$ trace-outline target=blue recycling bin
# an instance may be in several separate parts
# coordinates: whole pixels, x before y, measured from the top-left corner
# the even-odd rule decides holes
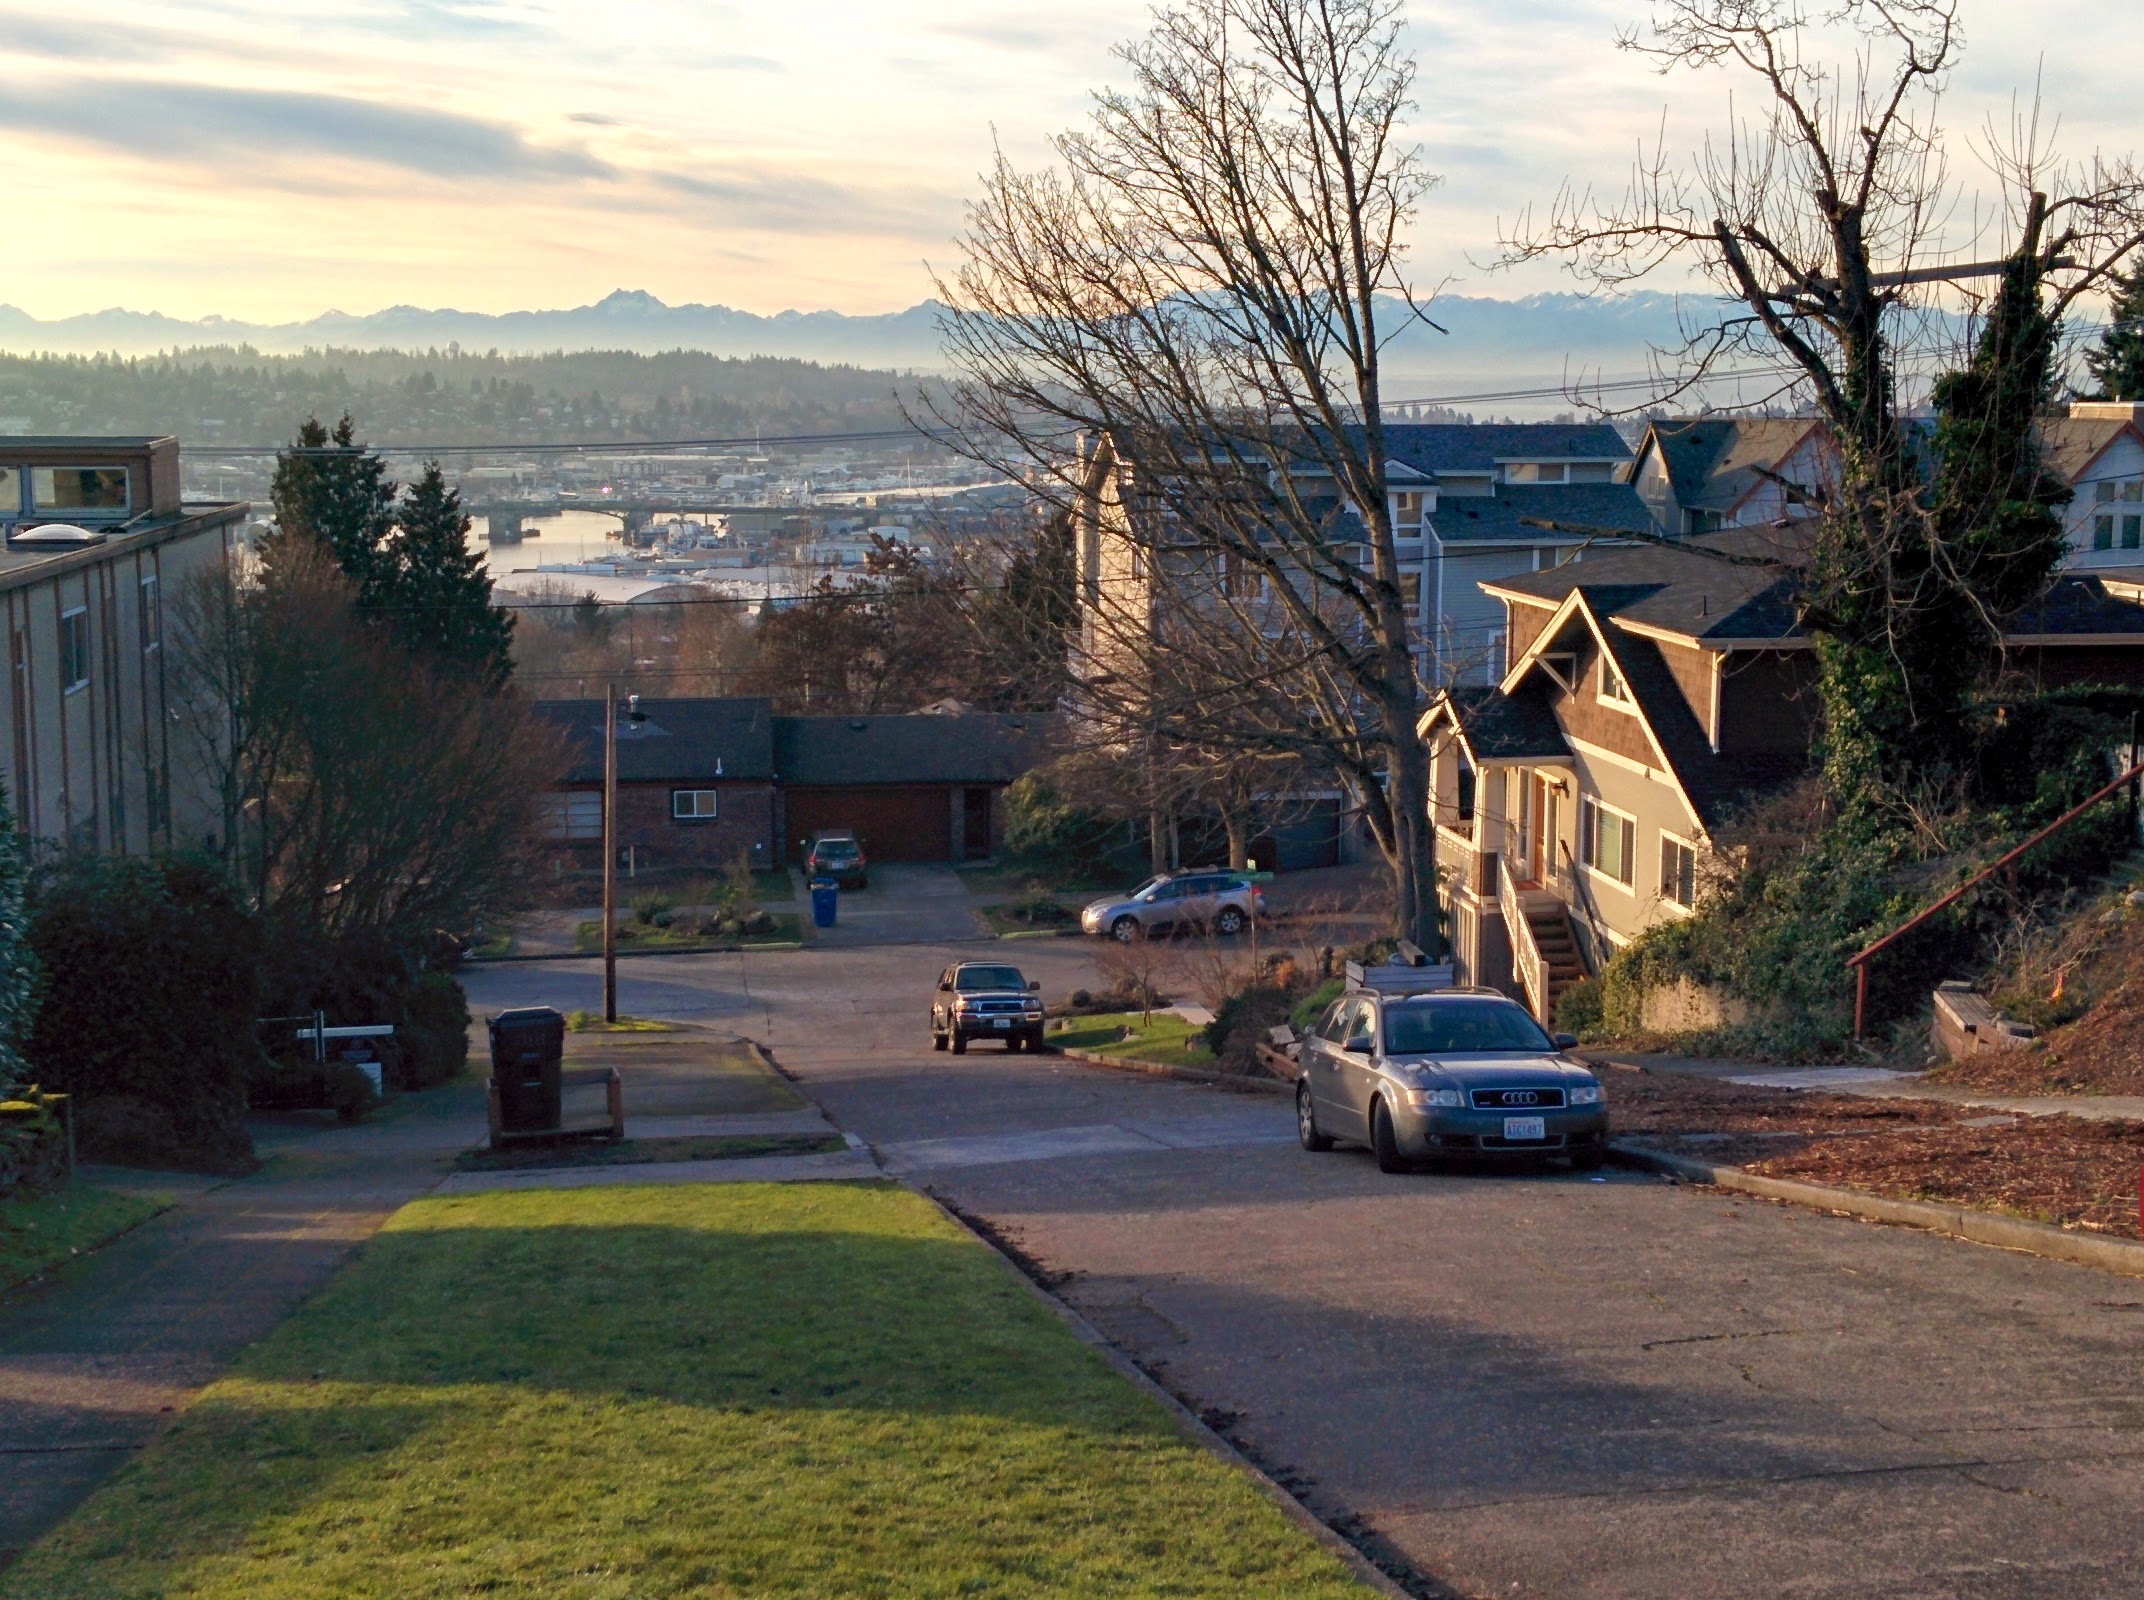
[[[809,886],[814,926],[822,929],[835,927],[839,892],[837,883],[831,878],[815,877],[809,881]]]

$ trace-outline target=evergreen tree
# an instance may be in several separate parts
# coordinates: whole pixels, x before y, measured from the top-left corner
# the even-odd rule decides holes
[[[2087,364],[2099,384],[2101,398],[2116,400],[2144,400],[2144,256],[2118,280],[2111,307],[2111,322],[2097,349],[2087,354]]]
[[[393,525],[397,485],[387,477],[384,459],[354,441],[354,422],[346,413],[331,433],[310,416],[301,427],[292,448],[280,454],[271,494],[278,529],[261,547],[262,562],[271,569],[280,564],[294,539],[317,538],[332,552],[338,565],[357,587],[361,607],[375,610],[388,601],[394,575],[386,544]]]
[[[511,671],[512,616],[491,603],[492,585],[482,558],[470,549],[467,538],[471,523],[456,489],[447,485],[435,460],[403,499],[386,550],[392,593],[386,617],[395,635],[413,648],[473,674],[488,693],[504,684]]]

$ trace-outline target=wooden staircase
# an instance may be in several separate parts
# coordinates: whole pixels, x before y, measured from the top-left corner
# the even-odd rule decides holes
[[[1537,1012],[1544,1024],[1552,1022],[1557,1002],[1564,991],[1586,976],[1567,909],[1558,904],[1551,906],[1535,901],[1523,907],[1525,920],[1539,954],[1547,992],[1545,996],[1529,996],[1535,1001]]]

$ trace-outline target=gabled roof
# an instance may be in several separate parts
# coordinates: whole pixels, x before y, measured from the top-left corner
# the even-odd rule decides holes
[[[784,716],[773,718],[774,774],[784,786],[918,785],[1007,784],[1036,764],[1048,719],[1035,715],[970,713],[862,716]]]
[[[1792,572],[1786,567],[1742,564],[1747,560],[1797,561],[1806,548],[1806,532],[1797,523],[1695,536],[1672,547],[1653,543],[1594,551],[1564,565],[1481,584],[1487,594],[1545,606],[1559,606],[1572,592],[1583,590],[1593,614],[1639,629],[1661,632],[1717,649],[1800,637],[1794,618]],[[1738,561],[1715,559],[1718,554],[1736,556]]]
[[[2144,432],[2130,419],[2061,417],[2042,419],[2038,428],[2044,462],[2067,483],[2075,483],[2104,451],[2124,434],[2136,436],[2144,443]]]
[[[1489,540],[1541,543],[1573,538],[1526,524],[1523,518],[1539,518],[1576,526],[1636,532],[1650,531],[1654,524],[1650,511],[1629,484],[1533,485],[1498,484],[1494,494],[1442,497],[1431,519],[1439,539],[1449,542]]]
[[[635,724],[622,711],[618,723],[618,774],[621,782],[676,782],[713,780],[719,774],[723,779],[768,780],[774,772],[770,701],[763,698],[642,699],[638,705],[646,720]],[[600,699],[537,702],[536,714],[558,731],[568,746],[570,761],[563,783],[582,785],[603,782],[604,702]]]
[[[1454,686],[1439,693],[1422,719],[1418,730],[1426,735],[1438,725],[1448,723],[1457,735],[1475,767],[1495,761],[1570,761],[1571,752],[1544,691],[1529,685],[1508,696],[1493,686]]]
[[[1382,430],[1389,457],[1432,475],[1441,472],[1492,473],[1500,462],[1515,460],[1629,460],[1632,453],[1616,428],[1604,423],[1569,424],[1545,423],[1476,424],[1468,423],[1411,424],[1391,423]]]
[[[1653,422],[1639,450],[1656,449],[1667,473],[1677,505],[1685,509],[1728,513],[1768,482],[1755,468],[1777,469],[1819,424],[1814,418],[1710,417]]]

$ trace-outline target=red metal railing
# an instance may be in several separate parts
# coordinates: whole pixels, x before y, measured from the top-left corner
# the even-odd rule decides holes
[[[1855,975],[1853,1039],[1859,1040],[1863,1033],[1869,959],[1962,897],[1991,876],[2007,867],[2030,849],[2064,828],[2110,795],[2144,775],[2144,763],[2137,764],[1947,894],[1848,959],[1847,966]]]

